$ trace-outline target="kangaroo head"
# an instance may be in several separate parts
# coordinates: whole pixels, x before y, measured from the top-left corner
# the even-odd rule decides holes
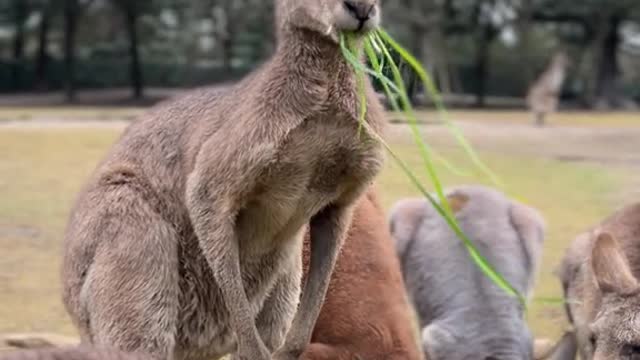
[[[614,359],[635,360],[640,359],[640,309],[640,285],[634,276],[623,252],[612,235],[607,233],[602,233],[596,238],[592,252],[591,265],[595,281],[602,299],[594,321],[590,325],[589,349],[593,356],[593,360],[605,360]]]
[[[314,32],[337,41],[339,33],[344,32],[359,34],[365,34],[379,25],[380,19],[380,11],[379,0],[276,0],[276,9],[277,25],[280,32],[290,30],[305,30]]]

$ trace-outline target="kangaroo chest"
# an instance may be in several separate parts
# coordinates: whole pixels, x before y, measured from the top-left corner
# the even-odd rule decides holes
[[[284,240],[294,237],[313,215],[329,204],[341,201],[358,192],[372,180],[382,166],[382,149],[379,143],[364,133],[358,136],[358,125],[353,119],[337,117],[330,118],[321,115],[306,120],[299,126],[292,130],[280,146],[274,161],[265,169],[264,180],[255,191],[251,202],[240,215],[238,227],[247,236],[241,236],[255,242],[257,233],[261,235],[262,241],[267,241],[277,244]]]

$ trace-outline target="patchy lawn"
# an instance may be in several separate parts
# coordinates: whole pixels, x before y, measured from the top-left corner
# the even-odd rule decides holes
[[[74,334],[61,303],[59,273],[61,239],[69,209],[81,185],[110,145],[122,131],[120,127],[0,127],[0,332],[27,331],[48,331]],[[630,148],[640,142],[640,135],[635,132],[608,133],[607,143],[598,143],[600,129],[594,129],[592,134],[552,136],[551,130],[539,130],[518,125],[518,117],[513,128],[504,128],[501,124],[475,125],[465,129],[471,140],[479,146],[481,156],[504,181],[508,193],[539,209],[548,221],[549,235],[546,241],[542,272],[536,294],[541,297],[560,297],[560,286],[552,273],[564,249],[574,236],[622,204],[637,180],[632,171],[636,160],[618,162],[593,160],[593,156],[600,155],[607,159],[628,159]],[[554,337],[563,330],[565,323],[562,306],[533,303],[528,316],[536,335]],[[380,181],[384,204],[387,208],[401,197],[418,195],[398,167],[389,161]],[[405,160],[420,174],[421,162],[403,126],[393,126],[388,140]],[[445,155],[455,164],[467,170],[471,168],[466,157],[445,138],[442,130],[436,127],[425,127],[426,134],[440,153]],[[440,166],[440,173],[446,185],[487,181],[481,176],[462,177],[449,173]],[[593,152],[582,161],[570,161],[560,156],[566,152],[588,153]],[[485,114],[492,119],[504,117],[503,113]]]
[[[548,116],[547,121],[549,126],[577,126],[600,127],[640,127],[640,113],[636,112],[593,112],[571,111],[564,111]],[[454,110],[449,112],[451,118],[461,121],[470,121],[486,123],[507,124],[533,124],[532,116],[527,111],[511,110],[477,110]],[[424,118],[431,121],[436,121],[438,118],[436,113],[432,111],[421,111],[419,114]],[[397,119],[402,118],[393,113],[392,118]]]

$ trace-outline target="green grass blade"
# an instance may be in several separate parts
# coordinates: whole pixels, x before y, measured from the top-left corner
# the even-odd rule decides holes
[[[439,201],[435,200],[426,190],[407,166],[395,153],[388,144],[363,121],[359,122],[371,136],[380,141],[423,195],[431,202],[434,207],[463,242],[469,253],[471,258],[486,276],[507,293],[516,297],[526,306],[525,298],[503,278],[480,253],[475,246],[458,225],[448,203],[443,189],[431,160],[432,154],[426,143],[423,142],[417,124],[417,120],[413,111],[399,70],[387,49],[382,46],[382,51],[392,69],[397,86],[381,74],[381,68],[376,56],[370,56],[369,60],[378,72],[366,68],[351,51],[346,44],[345,38],[341,35],[340,44],[345,58],[357,71],[374,73],[376,78],[380,79],[388,96],[392,87],[398,94],[405,108],[405,112],[412,127],[412,132],[415,141],[421,151],[427,172],[435,188]],[[369,48],[367,55],[374,55]],[[365,51],[367,46],[365,42]]]
[[[341,34],[340,39],[340,44],[343,55],[349,64],[357,71],[362,71],[367,74],[377,79],[391,88],[394,92],[400,92],[400,89],[390,80],[383,75],[379,74],[363,65],[357,57],[351,51],[346,45],[345,36]]]
[[[364,69],[355,69],[356,79],[357,91],[359,95],[359,102],[360,106],[358,132],[358,136],[360,136],[362,131],[362,124],[366,121],[367,105],[367,101],[365,83],[366,82],[365,73]],[[356,47],[352,38],[347,36],[347,48],[352,49],[352,51],[356,52]],[[356,59],[360,58],[360,54],[354,55]]]
[[[503,183],[499,178],[479,157],[471,145],[466,140],[461,129],[451,122],[446,111],[443,100],[432,79],[417,59],[389,35],[386,31],[379,29],[377,33],[380,42],[386,42],[411,66],[418,75],[428,92],[429,92],[440,115],[442,120],[471,159],[474,164],[491,179],[494,184],[500,188],[504,187]]]
[[[377,41],[375,36],[372,34],[368,37],[369,41],[365,41],[365,51],[367,56],[373,67],[375,72],[384,77],[382,73],[384,66],[384,59],[386,58],[384,54],[378,59],[375,48],[378,49],[382,53],[382,46],[376,45]],[[470,174],[462,171],[454,166],[442,156],[438,154],[435,150],[430,149],[432,156],[446,168],[450,172],[463,177],[469,177]],[[385,82],[381,82],[385,93],[390,102],[392,109],[398,113],[403,113],[396,98],[397,92],[393,93],[389,87]]]
[[[415,142],[418,146],[426,169],[430,179],[441,202],[445,207],[446,209],[450,210],[444,192],[443,187],[435,171],[435,169],[431,160],[432,156],[430,149],[426,143],[422,140],[422,136],[417,124],[417,119],[412,109],[410,101],[406,92],[406,87],[400,71],[386,47],[382,46],[381,49],[390,67],[391,67],[394,80],[400,90],[399,95],[410,125],[411,132]]]
[[[453,217],[449,216],[446,208],[442,206],[440,202],[431,195],[412,172],[409,167],[378,134],[365,123],[365,130],[375,139],[380,142],[418,190],[432,205],[436,210],[445,220],[459,238],[461,238],[473,261],[490,280],[508,294],[517,298],[526,308],[526,299],[507,281],[498,273],[493,268],[486,258],[484,258],[462,230]]]

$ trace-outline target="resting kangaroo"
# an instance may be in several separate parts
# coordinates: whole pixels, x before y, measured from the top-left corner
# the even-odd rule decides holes
[[[324,304],[313,333],[312,341],[299,360],[422,360],[423,356],[418,345],[417,330],[410,303],[406,295],[399,264],[390,235],[387,228],[384,213],[379,204],[375,191],[371,190],[359,200],[349,232],[336,266]],[[308,244],[304,250],[304,265],[308,268],[310,253]]]
[[[390,225],[402,266],[405,282],[420,318],[424,351],[430,360],[486,360],[531,359],[533,345],[520,302],[492,283],[471,260],[465,247],[434,208],[424,199],[407,199],[396,204],[391,213]],[[447,195],[461,227],[492,265],[521,293],[528,294],[533,286],[541,254],[545,228],[543,220],[535,210],[512,201],[493,189],[479,186],[463,186],[452,189]]]
[[[640,327],[638,323],[640,311],[640,240],[640,203],[635,203],[616,212],[594,228],[576,238],[567,251],[558,272],[562,282],[567,302],[567,314],[575,329],[578,350],[583,360],[605,360],[614,359],[631,360],[640,359]],[[561,360],[574,360],[575,353]]]
[[[159,359],[211,359],[233,352],[239,359],[256,360],[297,358],[309,342],[351,214],[353,201],[366,189],[382,166],[382,148],[377,141],[358,135],[358,93],[354,74],[338,47],[338,32],[349,31],[362,35],[378,25],[380,10],[376,0],[276,0],[278,46],[270,61],[225,92],[199,91],[153,110],[127,129],[100,165],[80,195],[71,216],[66,234],[62,277],[64,281],[63,300],[85,343],[145,353]],[[380,132],[385,116],[371,85],[367,83],[368,112],[365,121]],[[307,223],[311,236],[311,257],[309,274],[299,301],[303,236]]]

